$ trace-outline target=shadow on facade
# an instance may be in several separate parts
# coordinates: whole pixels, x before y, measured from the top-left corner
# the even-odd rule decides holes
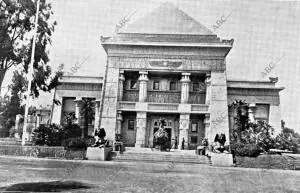
[[[88,189],[93,188],[93,185],[88,184],[75,181],[52,181],[48,182],[38,182],[20,183],[11,185],[7,187],[0,187],[0,192],[10,192],[14,191],[29,192],[60,192],[68,190],[83,189]]]

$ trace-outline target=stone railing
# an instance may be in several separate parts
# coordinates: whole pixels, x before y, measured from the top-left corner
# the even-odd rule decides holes
[[[191,104],[205,104],[206,97],[206,93],[200,92],[190,92],[189,95],[189,99],[188,103]]]
[[[178,109],[178,104],[148,104],[148,110],[152,110],[163,111],[177,111]]]
[[[122,110],[123,109],[135,109],[135,107],[136,103],[134,102],[127,102],[121,101],[123,102],[119,102],[118,109]]]
[[[131,101],[135,102],[139,100],[139,91],[137,90],[125,90],[123,96],[123,101]]]
[[[202,104],[200,105],[191,105],[191,111],[199,111],[204,112],[208,111],[209,106],[208,105],[204,105]]]
[[[147,102],[164,103],[180,103],[181,97],[181,92],[176,91],[148,91]]]

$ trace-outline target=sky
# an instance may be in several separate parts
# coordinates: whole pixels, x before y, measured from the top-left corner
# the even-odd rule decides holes
[[[106,55],[100,43],[100,36],[113,36],[117,24],[123,17],[134,13],[129,23],[133,22],[157,7],[164,2],[170,2],[208,28],[213,30],[218,20],[221,20],[222,16],[229,16],[214,32],[222,39],[234,39],[234,45],[227,57],[226,63],[227,67],[227,78],[237,80],[268,80],[268,76],[279,77],[278,85],[286,88],[280,93],[281,101],[281,111],[282,119],[286,121],[287,126],[295,129],[300,133],[300,99],[300,65],[300,2],[292,1],[247,1],[181,0],[167,1],[163,0],[51,0],[53,6],[54,18],[58,24],[53,37],[53,45],[50,49],[51,66],[55,68],[64,63],[66,71],[71,72],[71,67],[80,66],[74,75],[97,76],[103,76],[106,59]],[[271,62],[273,67],[264,78],[262,73],[266,73],[265,69]],[[46,97],[42,97],[35,104],[47,103]],[[10,81],[10,76],[6,76],[6,82]]]

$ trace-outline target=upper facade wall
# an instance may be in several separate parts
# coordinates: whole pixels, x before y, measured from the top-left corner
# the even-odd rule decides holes
[[[141,70],[139,69],[147,70],[188,71],[196,71],[201,70],[205,71],[218,70],[224,70],[226,69],[224,61],[227,53],[226,49],[222,48],[198,48],[176,47],[167,47],[159,46],[161,47],[149,46],[150,47],[142,46],[123,46],[111,45],[109,49],[107,49],[108,59],[110,68],[116,68],[132,70]]]

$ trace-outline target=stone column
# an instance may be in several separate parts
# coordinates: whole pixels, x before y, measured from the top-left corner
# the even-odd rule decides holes
[[[123,99],[123,91],[125,78],[124,75],[124,71],[122,70],[120,70],[119,75],[119,81],[118,96],[118,101],[122,101]]]
[[[100,121],[100,111],[101,99],[96,99],[95,102],[95,119],[94,126],[94,130],[93,134],[94,134],[96,129],[101,126],[99,125]]]
[[[18,131],[19,129],[23,128],[23,125],[21,123],[21,119],[23,119],[23,115],[19,114],[16,115],[15,130],[15,138],[19,138],[18,139],[20,138]]]
[[[50,113],[52,113],[51,124],[59,124],[59,126],[62,122],[62,113],[63,99],[62,97],[56,96],[56,100],[57,100],[62,104],[58,105],[54,105],[53,112]]]
[[[255,103],[251,103],[250,102],[248,111],[249,117],[249,121],[254,123],[255,121],[255,107],[256,107]]]
[[[190,115],[188,114],[180,114],[180,119],[179,124],[180,122],[179,129],[179,143],[178,145],[179,149],[184,149],[188,149],[188,140],[189,142],[188,136],[189,138],[188,133],[190,122]],[[184,138],[184,144],[183,148],[182,148],[182,144]]]
[[[117,115],[116,128],[116,137],[118,136],[120,137],[122,133],[122,122],[123,120],[122,111],[117,111]],[[120,139],[115,139],[118,140]]]
[[[142,71],[138,73],[140,74],[139,81],[139,102],[146,102],[147,98],[147,88],[148,76],[148,72]]]
[[[210,104],[211,94],[211,75],[212,74],[208,73],[206,75],[206,81],[205,79],[206,87],[206,102],[204,102],[208,105]]]
[[[75,123],[80,125],[81,124],[80,119],[81,101],[82,100],[81,97],[76,97],[76,100],[74,101],[75,103],[75,113],[76,119]]]
[[[210,119],[210,114],[205,114],[204,122],[205,128],[205,138],[209,139],[213,138],[211,136]],[[211,141],[209,141],[209,144],[211,144]]]
[[[135,147],[145,147],[146,130],[147,117],[147,113],[145,112],[137,112],[136,125],[136,140]]]
[[[188,103],[189,97],[189,89],[190,77],[190,73],[182,73],[182,79],[180,80],[182,84],[181,87],[181,103]]]

